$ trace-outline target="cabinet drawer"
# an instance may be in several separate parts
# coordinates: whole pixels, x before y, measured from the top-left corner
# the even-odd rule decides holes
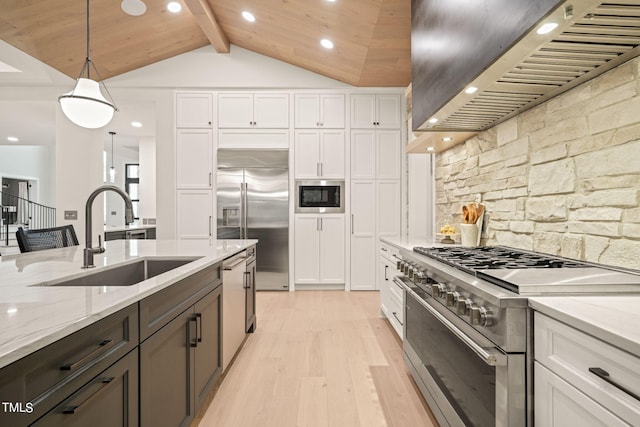
[[[380,241],[380,254],[385,258],[394,264],[394,267],[399,258],[399,250],[394,246]]]
[[[592,427],[602,426],[615,427],[624,427],[629,425],[601,406],[564,380],[550,371],[539,363],[535,362],[534,367],[535,397],[534,408],[535,423],[537,427],[558,426],[569,426]]]
[[[221,272],[222,264],[218,263],[194,274],[140,301],[140,341],[143,341],[180,314],[222,283],[222,277]]]
[[[569,326],[536,312],[534,320],[534,335],[535,359],[563,379],[622,419],[633,424],[640,418],[640,400],[636,397],[640,395],[640,358]],[[607,381],[596,374],[599,372],[606,373]]]
[[[18,403],[24,407],[28,402],[33,405],[32,413],[14,413],[0,410],[0,425],[25,425],[45,414],[55,405],[72,393],[138,345],[138,318],[137,303],[76,332],[30,355],[23,358],[4,368],[0,376],[0,401]]]
[[[134,350],[94,378],[58,405],[33,425],[38,427],[55,426],[76,427],[108,425],[134,427],[138,425],[138,351]]]

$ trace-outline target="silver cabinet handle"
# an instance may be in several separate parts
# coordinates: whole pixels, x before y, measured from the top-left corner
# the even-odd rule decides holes
[[[351,217],[351,233],[353,236],[354,232],[354,214],[352,214]]]
[[[321,163],[317,162],[317,169],[316,167],[317,176],[321,176],[320,173],[320,164]]]
[[[393,315],[401,326],[403,326],[403,321],[402,323],[398,317],[396,312],[392,312]]]
[[[320,231],[320,218],[318,217],[317,216],[316,221],[317,231]]]
[[[319,163],[320,167],[320,172],[319,176],[323,176],[323,162],[321,162]]]
[[[210,214],[209,219],[209,235],[211,238],[212,234],[212,217]]]
[[[209,185],[211,188],[212,184],[212,174],[210,171],[209,176]]]
[[[320,231],[323,231],[323,219],[322,217],[318,218],[320,219]]]

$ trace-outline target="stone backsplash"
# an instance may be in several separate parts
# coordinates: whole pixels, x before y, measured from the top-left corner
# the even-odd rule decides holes
[[[618,266],[640,269],[640,58],[636,58],[600,76],[486,131],[438,155],[436,159],[436,229],[447,222],[457,226],[461,221],[461,207],[480,195],[487,211],[481,244],[498,244]]]

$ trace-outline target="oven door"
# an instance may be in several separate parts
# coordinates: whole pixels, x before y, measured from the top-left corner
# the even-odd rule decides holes
[[[440,303],[433,300],[425,289],[413,285],[409,287],[405,280],[405,336],[404,347],[405,357],[413,376],[439,422],[444,426],[522,426],[526,425],[525,396],[525,354],[505,354],[469,326],[465,329],[463,321],[449,314],[445,307],[438,310]]]

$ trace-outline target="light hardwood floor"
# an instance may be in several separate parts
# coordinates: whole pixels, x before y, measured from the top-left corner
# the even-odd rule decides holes
[[[395,337],[390,325],[380,316],[378,292],[301,291],[296,292],[257,292],[257,331],[250,335],[222,382],[211,404],[202,417],[198,427],[289,426],[310,427],[320,426],[351,427],[398,426],[438,426],[410,377],[403,360],[401,342]]]

